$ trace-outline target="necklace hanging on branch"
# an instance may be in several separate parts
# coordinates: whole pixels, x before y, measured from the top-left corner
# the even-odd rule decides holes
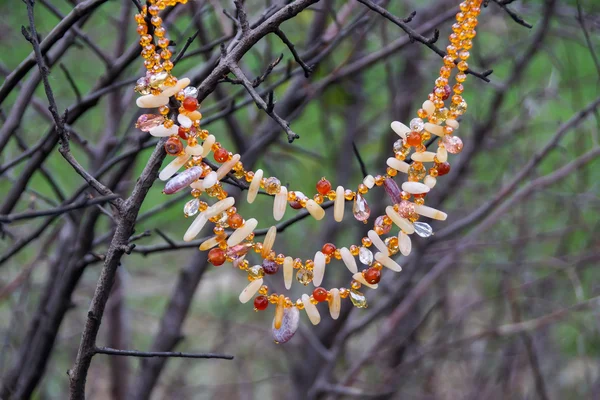
[[[192,199],[184,205],[185,217],[195,217],[184,236],[184,241],[192,241],[207,223],[213,224],[214,236],[202,243],[199,248],[215,267],[229,262],[246,273],[249,283],[239,296],[241,303],[253,302],[255,311],[274,308],[273,337],[277,342],[284,343],[291,339],[298,327],[300,310],[305,310],[312,324],[318,324],[322,318],[316,304],[327,302],[330,316],[334,319],[339,318],[342,300],[349,299],[356,308],[367,308],[367,301],[362,288],[377,289],[383,267],[399,273],[403,269],[392,257],[399,252],[406,257],[411,251],[411,234],[428,237],[433,234],[431,226],[420,219],[446,220],[446,213],[424,205],[426,196],[436,184],[438,178],[449,172],[448,153],[457,154],[464,148],[461,139],[455,135],[459,127],[457,120],[468,109],[462,93],[468,67],[467,63],[480,11],[480,0],[469,0],[462,2],[450,35],[445,57],[433,90],[407,126],[395,120],[390,126],[400,138],[393,145],[393,156],[387,159],[385,172],[377,176],[367,175],[355,190],[333,186],[326,178],[316,181],[316,193],[311,197],[285,187],[278,178],[264,176],[263,170],[247,171],[240,159],[240,155],[229,152],[206,130],[202,129],[196,88],[191,87],[189,78],[176,79],[172,74],[173,64],[166,32],[158,13],[168,5],[175,5],[175,0],[152,0],[135,17],[147,74],[138,80],[135,90],[142,95],[136,102],[141,109],[158,108],[158,114],[144,114],[139,117],[136,127],[157,137],[168,137],[164,145],[166,153],[174,158],[158,175],[165,182],[164,193],[169,195],[190,188]],[[247,203],[253,203],[261,189],[273,198],[273,218],[279,222],[290,208],[297,210],[306,209],[317,221],[326,217],[322,203],[327,199],[333,202],[333,217],[338,223],[344,219],[350,207],[355,220],[366,223],[371,219],[371,210],[364,196],[371,190],[384,190],[390,199],[384,215],[374,218],[373,227],[359,244],[338,248],[332,243],[325,243],[312,259],[304,260],[276,252],[277,226],[269,228],[262,242],[256,241],[254,232],[259,222],[254,218],[246,219],[237,212],[234,198],[229,196],[222,183],[225,179],[244,180],[248,183]],[[273,293],[263,281],[264,276],[276,274],[282,271],[286,289],[291,289],[294,278],[304,286],[314,285],[314,289],[293,300],[283,294]],[[349,272],[348,287],[326,289],[320,286],[328,266],[336,263],[345,265]],[[261,265],[251,265],[245,257],[252,250],[263,259]],[[433,137],[437,140],[437,151],[428,151],[425,144]],[[203,195],[217,199],[212,205],[200,199]],[[213,168],[208,161],[210,154],[220,166]],[[399,187],[395,180],[398,173],[404,182]],[[449,84],[455,68],[454,85]],[[404,162],[410,156],[412,163]],[[173,176],[183,167],[183,172]]]

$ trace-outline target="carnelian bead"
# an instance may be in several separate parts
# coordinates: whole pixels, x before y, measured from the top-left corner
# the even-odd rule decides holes
[[[178,136],[183,139],[186,140],[188,139],[188,132],[185,127],[179,126],[178,131]]]
[[[436,165],[438,173],[438,176],[440,176],[448,174],[450,171],[450,165],[448,162],[444,162]]]
[[[322,179],[318,181],[316,185],[316,188],[319,193],[323,195],[327,195],[327,194],[331,189],[331,183],[326,179],[324,178],[320,178]]]
[[[178,137],[170,137],[165,143],[164,147],[166,152],[170,155],[176,155],[180,154],[183,150],[183,145]]]
[[[372,284],[378,284],[381,278],[381,271],[375,268],[370,268],[365,271],[364,276],[365,280],[369,283]]]
[[[327,290],[321,287],[318,287],[314,289],[313,294],[313,298],[319,302],[322,302],[327,300]]]
[[[254,300],[254,306],[256,310],[264,310],[268,307],[269,303],[267,296],[261,295],[262,296],[257,296]]]
[[[413,146],[417,146],[421,144],[421,135],[417,132],[411,132],[411,133],[407,135],[406,142],[408,145]]]
[[[331,243],[327,243],[323,245],[322,249],[322,253],[327,255],[331,255],[335,252],[336,248],[336,246]]]
[[[186,111],[192,112],[196,110],[198,106],[198,102],[196,98],[190,97],[186,97],[183,102],[182,104]]]
[[[229,216],[227,221],[229,226],[234,229],[236,229],[242,226],[244,221],[243,217],[240,214],[236,213],[234,214]]]
[[[217,162],[222,163],[226,161],[227,161],[229,154],[227,150],[223,148],[220,148],[214,152],[214,158]]]
[[[208,261],[214,265],[214,266],[218,266],[222,265],[226,261],[226,257],[225,253],[222,249],[218,248],[214,248],[209,251],[208,256]]]

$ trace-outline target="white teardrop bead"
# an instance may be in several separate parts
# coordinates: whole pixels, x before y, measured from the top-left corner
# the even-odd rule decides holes
[[[434,208],[423,205],[415,205],[415,212],[420,215],[434,219],[443,221],[447,219],[447,214],[441,211]]]
[[[201,156],[201,155],[203,151],[202,147],[200,145],[197,145],[193,146],[186,146],[185,151],[188,154],[192,156]]]
[[[223,163],[217,170],[217,177],[220,181],[222,179],[230,172],[240,159],[242,157],[238,154],[234,154],[231,159]]]
[[[263,171],[259,168],[254,174],[253,178],[249,186],[247,197],[248,204],[249,203],[253,203],[256,198],[257,195],[260,188],[260,182],[263,176]]]
[[[179,132],[178,131],[179,127],[177,125],[173,125],[171,128],[167,128],[163,125],[159,125],[150,129],[149,132],[152,136],[159,137],[165,137],[175,135]]]
[[[199,233],[204,226],[208,221],[205,213],[201,212],[194,220],[185,233],[183,239],[186,242],[193,240]]]
[[[217,141],[214,135],[209,135],[204,141],[202,145],[202,147],[203,151],[201,156],[204,158],[205,157],[211,152],[213,144]]]
[[[325,256],[321,251],[317,251],[314,258],[313,275],[313,284],[316,286],[320,286],[322,282],[324,276],[325,268],[326,263]]]
[[[376,261],[380,262],[383,266],[396,272],[400,272],[402,269],[400,265],[398,264],[392,259],[386,255],[378,252],[375,255],[375,257]]]
[[[313,200],[309,199],[306,204],[306,208],[311,215],[317,220],[321,220],[325,215],[325,210],[318,204]]]
[[[345,206],[344,188],[342,186],[338,186],[336,190],[336,197],[334,203],[334,220],[338,222],[342,221],[344,216]]]
[[[435,106],[433,102],[429,100],[427,100],[422,104],[422,108],[426,111],[428,115],[432,115],[435,111]]]
[[[285,213],[287,206],[287,200],[288,192],[286,187],[282,186],[279,193],[275,195],[274,199],[273,208],[273,216],[276,221],[280,221],[283,217]]]
[[[150,94],[136,98],[136,105],[140,108],[157,108],[162,106],[168,104],[169,100],[168,96],[159,95],[157,96]]]
[[[407,173],[410,166],[408,163],[404,162],[392,157],[391,157],[386,160],[386,164],[390,167],[400,172]]]
[[[404,182],[401,187],[402,187],[402,190],[411,194],[417,194],[428,193],[430,190],[430,188],[424,184],[419,182]]]
[[[409,127],[398,121],[394,121],[391,123],[391,127],[394,132],[401,137],[401,138],[406,139],[407,134],[411,131]]]
[[[258,220],[252,218],[244,222],[243,226],[235,230],[230,236],[227,241],[227,245],[230,247],[238,244],[243,241],[246,237],[250,235],[258,224]]]
[[[165,96],[170,97],[189,86],[190,82],[190,78],[180,78],[182,79],[178,79],[177,83],[173,86],[169,87],[165,86],[162,91],[161,96]]]
[[[204,211],[208,219],[209,219],[225,211],[231,207],[235,204],[235,199],[232,197],[228,197],[215,203]]]
[[[442,146],[438,147],[436,155],[437,158],[440,163],[446,162],[448,158],[448,154],[446,148]]]
[[[272,248],[276,238],[277,230],[276,226],[271,226],[267,232],[267,233],[263,242],[261,253],[264,259],[265,258],[269,255],[269,254]]]
[[[283,270],[284,282],[286,289],[290,289],[292,285],[294,268],[293,267],[294,262],[292,258],[292,257],[287,256],[289,257],[285,257],[283,265]]]
[[[340,314],[341,308],[341,297],[337,288],[334,288],[329,291],[331,295],[331,297],[329,301],[328,300],[329,305],[329,309],[332,319],[337,320]]]
[[[388,254],[388,249],[384,242],[374,230],[370,230],[367,235],[377,249],[386,254]]]
[[[160,180],[165,181],[172,177],[190,158],[190,154],[184,154],[177,157],[172,161],[160,172],[159,177]]]
[[[363,180],[363,184],[369,188],[369,189],[373,188],[375,184],[375,180],[373,176],[371,175],[367,175]]]
[[[239,297],[239,301],[242,303],[246,303],[254,297],[254,296],[258,291],[262,285],[263,284],[263,280],[264,279],[260,278],[253,281],[252,281],[244,288]]]
[[[378,284],[371,284],[366,281],[362,273],[360,272],[356,272],[358,273],[353,274],[353,279],[365,286],[366,286],[372,289],[376,289],[378,288]]]
[[[185,128],[191,128],[192,124],[192,120],[190,118],[183,114],[179,114],[177,118],[179,124]]]
[[[203,180],[203,187],[204,189],[208,189],[215,185],[218,181],[217,174],[215,171],[211,171]]]
[[[405,232],[401,231],[400,232],[398,236],[399,242],[399,249],[401,253],[405,256],[409,255],[411,251],[412,245],[410,237]]]
[[[302,301],[304,305],[304,308],[312,324],[315,325],[319,324],[320,320],[320,315],[316,306],[310,302],[310,298],[307,294],[303,294],[302,297]]]
[[[430,175],[427,175],[424,179],[423,181],[425,185],[426,185],[430,188],[432,188],[436,185],[437,181],[438,180],[434,177]]]
[[[423,151],[425,152],[416,152],[411,155],[411,159],[414,161],[421,162],[433,162],[436,155],[436,153],[427,151]]]
[[[437,125],[430,123],[425,123],[425,130],[431,133],[432,134],[439,136],[444,136],[443,127],[439,125]]]
[[[414,225],[408,220],[400,216],[400,214],[394,210],[392,206],[387,206],[385,212],[400,229],[408,234],[414,233]]]
[[[340,255],[341,253],[342,260],[348,269],[351,273],[356,273],[358,270],[355,258],[354,257],[351,253],[349,249],[343,246],[340,250]]]

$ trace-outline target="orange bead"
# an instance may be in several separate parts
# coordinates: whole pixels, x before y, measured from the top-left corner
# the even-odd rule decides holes
[[[316,188],[319,193],[323,195],[327,195],[327,194],[331,189],[331,183],[327,180],[324,178],[320,178],[322,179],[318,181],[316,185]]]
[[[214,248],[209,251],[208,256],[208,261],[214,265],[214,266],[218,266],[222,265],[226,261],[226,257],[225,253],[222,249],[218,248]]]
[[[321,287],[318,287],[314,289],[313,294],[313,298],[318,301],[321,302],[326,301],[327,299],[327,290]]]
[[[183,102],[183,106],[187,111],[192,112],[196,110],[198,106],[198,102],[196,98],[190,97],[186,97]]]
[[[331,255],[335,252],[336,248],[336,246],[331,243],[327,243],[323,245],[322,249],[322,253],[326,254],[327,255]]]
[[[409,146],[417,146],[421,144],[421,135],[417,132],[411,132],[411,133],[407,135],[406,142]]]
[[[365,271],[364,276],[365,280],[369,283],[372,284],[378,284],[381,278],[381,271],[375,268],[370,268]]]
[[[222,163],[228,160],[229,156],[229,152],[225,149],[221,147],[222,148],[220,148],[214,152],[214,158],[216,162]]]
[[[240,214],[236,213],[234,214],[229,216],[227,221],[229,226],[234,229],[236,229],[242,226],[244,221],[243,217]]]

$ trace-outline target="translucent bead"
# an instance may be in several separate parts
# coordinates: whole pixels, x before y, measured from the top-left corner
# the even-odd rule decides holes
[[[297,281],[306,286],[311,282],[313,278],[313,272],[304,268],[302,268],[297,271],[296,276]]]
[[[395,142],[394,142],[393,146],[393,150],[395,153],[400,152],[403,148],[403,144],[404,144],[402,139],[400,139]]]
[[[415,230],[415,232],[420,236],[425,238],[433,235],[433,231],[432,227],[428,224],[423,222],[417,222],[419,221],[413,223]]]
[[[264,275],[264,270],[262,266],[260,265],[255,265],[248,269],[248,279],[250,280],[254,280],[262,278]]]
[[[184,207],[184,215],[187,217],[192,216],[198,213],[199,209],[200,202],[198,198],[194,198],[186,203]]]
[[[391,199],[394,205],[395,204],[400,203],[401,199],[401,190],[393,179],[388,178],[384,180],[383,185],[386,192]]]
[[[183,91],[185,97],[195,98],[197,95],[198,91],[195,87],[191,86],[187,86]]]
[[[413,118],[410,122],[410,127],[412,131],[420,132],[421,131],[424,129],[424,121],[420,118]]]
[[[351,301],[355,307],[360,308],[367,308],[368,306],[366,298],[361,292],[355,289],[351,288],[349,293]]]
[[[457,154],[461,152],[463,148],[463,143],[461,139],[457,136],[444,136],[443,141],[444,146],[448,153],[455,154]]]
[[[370,215],[370,208],[366,200],[360,193],[356,193],[356,196],[354,200],[353,209],[353,214],[355,218],[359,221],[366,222]]]
[[[369,266],[372,264],[373,260],[373,254],[369,249],[365,247],[361,247],[359,251],[359,261],[363,264]]]
[[[150,114],[143,114],[137,119],[135,127],[139,129],[144,132],[149,132],[153,128],[162,125],[165,120],[164,116],[160,115]]]
[[[379,229],[381,233],[377,232],[380,234],[388,234],[391,229],[391,224],[386,224],[384,220],[385,220],[385,216],[378,216],[374,223],[375,228]]]
[[[281,186],[281,182],[275,177],[268,177],[270,178],[266,179],[265,186],[265,190],[268,194],[272,195],[275,195],[279,193]]]
[[[414,181],[418,181],[422,180],[425,176],[426,174],[426,169],[424,168],[422,164],[414,162],[410,166],[408,172],[409,179]]]

